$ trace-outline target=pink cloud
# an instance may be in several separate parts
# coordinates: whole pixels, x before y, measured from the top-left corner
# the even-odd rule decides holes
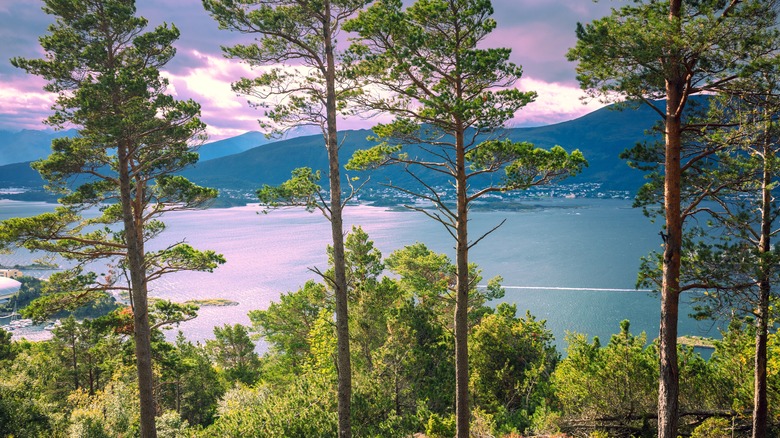
[[[512,61],[524,66],[525,76],[518,86],[539,92],[538,100],[522,109],[513,120],[514,125],[536,125],[564,121],[596,109],[599,105],[582,105],[574,77],[574,66],[565,60],[565,51],[576,42],[574,26],[577,21],[587,21],[608,12],[609,5],[558,0],[494,0],[495,16],[498,26],[485,42],[485,47],[513,47]],[[180,52],[166,68],[170,84],[169,92],[181,100],[191,98],[202,105],[202,117],[213,141],[259,128],[257,120],[263,116],[262,111],[249,107],[246,96],[237,96],[230,88],[230,83],[242,77],[254,77],[259,73],[240,61],[223,58],[218,46],[247,41],[247,35],[217,29],[217,24],[198,3],[181,0],[138,0],[139,14],[148,17],[152,26],[165,22],[174,23],[182,30],[182,37],[176,44]],[[43,129],[41,121],[51,113],[50,107],[56,97],[42,91],[44,81],[7,65],[0,66],[0,129]],[[39,5],[20,1],[0,6],[0,28],[10,56],[42,56],[37,39],[52,18],[42,12]],[[354,117],[339,120],[339,129],[355,129],[368,128],[381,121],[388,121],[388,117],[367,119]]]
[[[518,83],[518,88],[524,91],[535,91],[538,95],[535,101],[522,108],[510,122],[510,126],[537,126],[558,123],[580,117],[604,106],[604,104],[586,97],[585,93],[577,87],[559,83],[551,83],[536,79],[525,77]]]
[[[55,94],[46,92],[42,89],[46,82],[42,79],[34,76],[16,77],[2,82],[0,89],[0,101],[2,105],[0,109],[0,128],[13,130],[26,129],[44,129],[43,120],[51,114],[51,108],[56,98]]]

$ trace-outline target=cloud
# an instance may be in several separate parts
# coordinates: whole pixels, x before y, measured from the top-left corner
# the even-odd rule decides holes
[[[231,81],[237,80],[243,76],[251,77],[253,73],[249,67],[234,61],[192,50],[184,56],[199,60],[197,67],[180,70],[177,74],[168,70],[164,72],[170,83],[168,91],[179,99],[192,99],[200,104],[202,109],[202,120],[208,125],[207,132],[212,140],[240,134],[247,131],[258,129],[256,112],[246,104],[246,98],[238,96],[231,89]]]
[[[497,22],[497,28],[485,39],[485,47],[512,47],[511,61],[523,67],[525,73],[536,78],[542,77],[549,82],[564,82],[572,85],[576,83],[575,79],[574,64],[566,60],[566,52],[576,44],[575,28],[578,22],[588,22],[609,13],[609,2],[602,2],[562,0],[502,0],[493,2],[495,12],[493,17]]]
[[[525,126],[560,122],[596,109],[597,104],[582,106],[574,75],[574,65],[565,60],[565,52],[576,43],[574,29],[578,21],[586,22],[606,14],[615,2],[600,2],[561,0],[493,0],[497,28],[485,41],[485,47],[511,47],[513,51],[511,61],[523,66],[525,74],[519,85],[523,88],[538,91],[539,99],[519,112],[513,123]],[[181,100],[191,98],[202,105],[202,117],[213,140],[258,129],[257,119],[263,114],[247,105],[246,97],[234,95],[229,84],[243,76],[253,77],[258,73],[240,62],[223,58],[220,47],[251,42],[253,36],[220,29],[198,0],[137,0],[138,14],[149,19],[149,30],[163,23],[174,23],[181,30],[181,38],[176,42],[177,56],[163,69],[170,82],[169,91]],[[43,56],[37,39],[54,20],[42,11],[40,2],[16,0],[0,2],[0,129],[42,129],[41,121],[49,115],[54,96],[42,91],[43,80],[29,76],[22,70],[12,67],[7,60],[16,56],[35,58]],[[352,118],[339,122],[345,130],[372,127],[378,120]]]
[[[46,127],[41,122],[51,114],[51,107],[55,100],[56,96],[41,89],[46,82],[36,77],[16,78],[9,80],[2,80],[2,76],[0,76],[1,85],[0,90],[0,129],[16,131],[23,129],[42,129]]]
[[[535,91],[538,96],[535,101],[522,108],[510,122],[510,126],[516,127],[525,126],[537,126],[558,123],[580,117],[604,106],[601,102],[590,99],[583,100],[585,93],[578,88],[564,84],[523,77],[517,87],[523,91]]]
[[[48,25],[54,21],[41,10],[41,3],[29,1],[12,1],[8,2],[0,2],[0,43],[0,75],[8,74],[17,77],[23,77],[26,73],[10,64],[9,59],[16,57],[42,57],[43,52],[38,43],[38,37],[45,32]],[[0,76],[0,87],[5,83]]]

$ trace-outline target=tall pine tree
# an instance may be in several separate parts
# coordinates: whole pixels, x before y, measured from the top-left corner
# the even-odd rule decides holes
[[[716,92],[739,75],[741,70],[752,61],[745,54],[762,52],[757,47],[774,41],[776,20],[776,1],[702,0],[636,0],[631,4],[615,10],[608,16],[577,27],[577,45],[568,52],[568,59],[578,62],[577,73],[582,88],[606,99],[626,99],[647,104],[657,112],[663,123],[664,142],[660,157],[663,168],[661,189],[656,199],[662,206],[665,222],[659,342],[660,366],[658,413],[659,437],[676,438],[678,429],[679,373],[677,355],[677,333],[684,220],[697,209],[693,204],[683,206],[681,188],[685,172],[716,152],[712,149],[684,150],[683,133],[706,130],[707,126],[687,123],[692,95]],[[653,151],[645,152],[637,149],[639,156],[631,157],[639,161],[653,155]]]
[[[331,224],[333,255],[333,276],[323,275],[334,291],[336,306],[339,438],[351,437],[350,410],[352,393],[347,300],[348,292],[345,263],[343,209],[348,197],[343,199],[337,130],[338,113],[345,107],[348,98],[357,92],[356,84],[346,75],[338,59],[337,38],[342,22],[366,5],[369,0],[252,0],[246,1],[224,0],[203,0],[204,7],[218,22],[221,28],[248,34],[256,38],[255,43],[222,48],[227,55],[264,71],[257,78],[242,78],[232,85],[235,91],[253,97],[257,106],[269,108],[261,122],[263,126],[280,131],[292,126],[313,125],[321,129],[328,158],[329,193],[323,194],[318,183],[320,175],[306,168],[294,170],[292,179],[278,188],[265,187],[258,192],[261,202],[274,204],[278,202],[320,209]]]
[[[204,124],[199,120],[200,105],[192,101],[178,101],[166,93],[167,82],[159,72],[175,55],[173,44],[180,32],[173,26],[163,25],[144,33],[148,20],[136,16],[134,0],[46,0],[44,10],[57,19],[39,41],[47,55],[42,59],[12,59],[14,65],[47,80],[46,90],[57,94],[54,112],[46,122],[55,127],[76,126],[79,136],[54,140],[50,157],[33,164],[52,189],[61,193],[60,206],[53,212],[34,217],[10,219],[0,224],[0,239],[6,246],[14,243],[30,250],[56,253],[74,262],[74,267],[52,276],[47,287],[48,293],[30,310],[36,318],[63,308],[75,308],[108,292],[128,292],[132,308],[141,418],[140,433],[143,438],[156,437],[148,295],[151,282],[167,273],[186,270],[210,271],[225,260],[213,251],[200,252],[180,241],[158,251],[147,251],[145,244],[164,230],[164,224],[157,219],[163,212],[194,208],[215,197],[217,191],[197,186],[175,173],[199,159],[191,145],[203,139]],[[107,273],[86,272],[88,265],[96,260],[108,264]],[[99,215],[84,214],[88,209],[99,209]]]
[[[433,206],[434,210],[410,206],[442,224],[456,242],[456,293],[454,319],[456,376],[456,425],[458,438],[469,437],[470,408],[468,398],[468,322],[469,294],[474,285],[474,278],[469,276],[469,250],[493,229],[476,238],[469,236],[469,210],[474,201],[488,194],[523,189],[548,183],[578,173],[586,163],[579,150],[568,154],[559,146],[548,151],[535,148],[531,143],[519,143],[501,139],[498,131],[517,111],[535,98],[535,92],[522,92],[513,86],[523,73],[520,67],[508,61],[511,49],[485,49],[480,46],[496,26],[490,0],[420,0],[404,10],[401,0],[385,0],[377,2],[344,27],[360,35],[351,51],[357,60],[355,72],[374,86],[378,93],[364,93],[358,96],[366,110],[395,115],[395,121],[374,127],[376,138],[384,143],[368,150],[357,153],[347,167],[362,169],[389,164],[404,165],[417,186],[397,188]],[[425,179],[432,174],[445,175],[455,190],[454,199]]]

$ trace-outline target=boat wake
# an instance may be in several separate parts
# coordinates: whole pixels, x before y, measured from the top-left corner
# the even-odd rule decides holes
[[[534,290],[549,290],[572,291],[593,291],[616,292],[653,292],[653,290],[647,289],[632,289],[610,288],[600,288],[578,287],[566,287],[544,286],[501,286],[505,289]],[[479,285],[478,288],[486,288],[488,285]]]

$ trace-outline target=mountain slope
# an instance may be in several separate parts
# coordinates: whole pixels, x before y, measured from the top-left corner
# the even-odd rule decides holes
[[[267,143],[272,140],[267,139],[263,133],[256,131],[249,131],[241,135],[205,144],[198,148],[198,152],[200,156],[200,161],[204,161],[240,153],[245,151]]]
[[[567,181],[599,183],[604,190],[626,190],[634,192],[643,182],[643,173],[629,168],[618,156],[620,152],[649,137],[644,133],[658,120],[657,114],[643,105],[638,109],[619,111],[603,108],[571,121],[540,127],[507,129],[504,134],[514,141],[527,141],[545,149],[559,144],[569,151],[580,148],[590,165],[581,175]],[[226,190],[252,191],[265,184],[276,185],[288,179],[293,168],[307,166],[324,172],[327,168],[327,157],[321,135],[309,135],[269,143],[261,133],[250,132],[243,135],[205,145],[199,149],[203,160],[182,173],[199,184]],[[0,167],[0,187],[42,187],[42,182],[35,171],[29,168],[29,162]],[[370,172],[348,172],[350,177],[359,176],[363,181],[370,175],[372,188],[389,181],[407,187],[414,182],[413,178],[397,165]],[[365,138],[372,133],[368,130],[340,131],[341,146],[340,157],[345,164],[355,150],[372,146]],[[445,177],[428,173],[422,176],[434,186],[447,186],[449,182]],[[415,148],[408,148],[409,153],[416,154]],[[234,151],[241,152],[221,156]]]
[[[15,132],[10,131],[0,130],[0,165],[33,161],[48,156],[51,151],[51,141],[56,138],[75,136],[77,131],[72,129],[64,131],[38,130],[23,130]]]
[[[8,164],[9,165],[0,166],[0,188],[17,187],[34,187],[36,188],[44,186],[44,181],[36,170],[32,169],[29,160],[28,162]]]
[[[620,152],[647,138],[644,133],[655,123],[657,115],[647,108],[618,111],[604,108],[577,119],[553,125],[539,127],[507,129],[506,135],[514,141],[528,141],[545,148],[560,145],[569,151],[580,148],[591,165],[583,174],[572,181],[601,183],[605,189],[636,191],[642,181],[642,173],[629,168],[618,156]],[[202,162],[184,172],[186,176],[201,184],[222,188],[245,190],[258,188],[263,184],[277,185],[289,178],[292,169],[306,166],[326,172],[327,158],[321,135],[315,135],[270,143],[238,154]],[[372,133],[368,130],[340,131],[341,148],[340,158],[345,163],[355,150],[372,146],[365,138]],[[413,180],[398,166],[369,173],[373,183],[391,181],[397,184],[409,184]],[[433,175],[433,185],[446,185],[446,179]]]
[[[266,144],[235,155],[200,162],[183,172],[185,176],[200,184],[221,188],[227,188],[243,190],[258,188],[263,184],[278,184],[288,179],[293,169],[299,167],[310,167],[324,171],[327,167],[327,158],[322,135],[311,135]],[[341,155],[345,163],[354,150],[368,145],[366,138],[371,132],[367,130],[345,131],[339,133],[339,137],[342,142]]]

